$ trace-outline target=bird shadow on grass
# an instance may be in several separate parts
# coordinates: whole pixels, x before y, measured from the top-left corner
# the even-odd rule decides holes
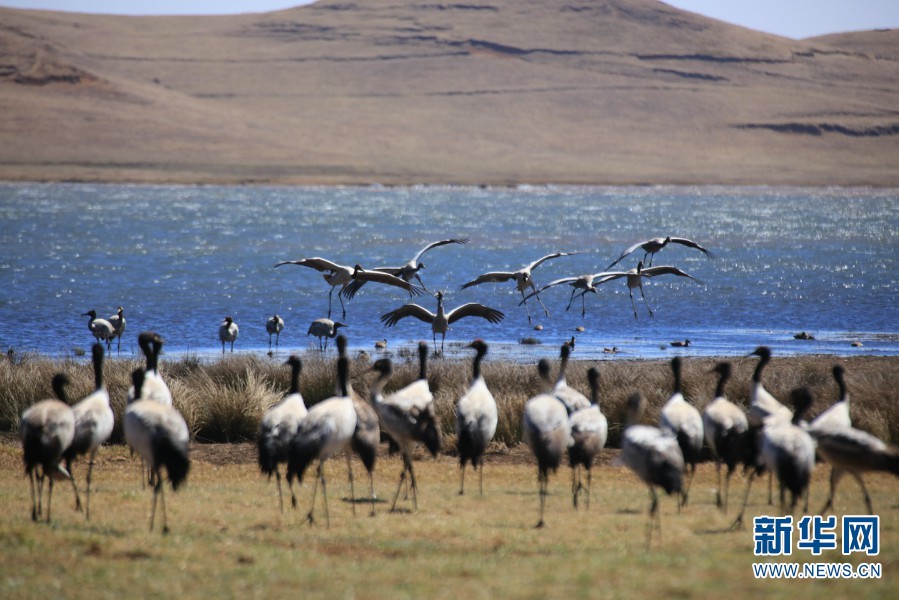
[[[373,501],[375,504],[386,504],[386,500],[376,497],[374,501],[370,498],[362,497],[353,498],[347,497],[343,497],[341,500],[342,502],[350,504],[366,504],[371,505]]]

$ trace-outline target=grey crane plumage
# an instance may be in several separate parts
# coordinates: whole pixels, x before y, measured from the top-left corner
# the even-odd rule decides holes
[[[230,350],[233,354],[234,347],[234,343],[237,339],[239,335],[239,328],[231,316],[226,316],[219,326],[218,332],[219,338],[222,344],[222,354],[225,355],[225,347],[226,343],[230,343]]]
[[[275,346],[277,351],[279,344],[280,334],[283,330],[285,325],[284,319],[277,314],[275,314],[266,321],[266,330],[269,336],[269,352],[271,352],[272,340],[272,335],[275,335]]]
[[[75,480],[72,464],[77,457],[89,453],[89,461],[86,479],[86,499],[84,508],[86,520],[90,520],[90,501],[92,474],[96,456],[101,445],[109,441],[114,425],[114,414],[110,404],[110,398],[105,386],[103,369],[104,357],[103,345],[97,343],[92,346],[92,360],[95,382],[94,391],[72,407],[75,421],[75,428],[72,442],[63,454],[67,470],[70,474],[76,500],[76,510],[82,510],[81,500]]]
[[[421,257],[430,250],[444,245],[453,244],[458,244],[463,245],[471,241],[467,238],[456,238],[442,240],[430,243],[423,248],[411,259],[400,267],[378,267],[371,270],[390,274],[411,283],[413,279],[417,280],[423,290],[428,291],[420,277],[419,271],[426,268],[424,263],[420,262]],[[344,289],[342,293],[348,300],[352,300],[355,295],[367,281],[363,280],[355,280]]]
[[[327,349],[328,339],[334,339],[338,334],[338,328],[349,326],[341,322],[335,322],[328,318],[321,318],[312,322],[307,332],[307,336],[311,335],[319,338],[319,348],[322,353]]]
[[[431,391],[428,383],[426,365],[428,349],[426,343],[422,342],[419,346],[419,378],[410,384],[385,397],[382,390],[393,374],[393,367],[389,358],[378,359],[371,369],[379,373],[378,379],[372,384],[370,392],[373,404],[378,414],[382,428],[394,441],[400,449],[404,462],[391,510],[395,512],[400,490],[408,475],[411,485],[414,509],[417,510],[417,483],[414,472],[412,453],[414,445],[421,441],[435,458],[441,446],[441,437]]]
[[[657,523],[661,535],[661,517],[658,510],[658,497],[655,486],[660,486],[667,494],[680,493],[682,489],[685,464],[681,450],[676,438],[668,432],[658,428],[639,424],[640,418],[645,406],[645,401],[638,392],[629,398],[626,424],[622,442],[622,450],[614,464],[628,466],[650,489],[651,501],[648,513],[649,519],[647,524],[646,541],[647,550],[651,548],[652,532]]]
[[[354,409],[356,413],[356,426],[350,444],[351,449],[360,459],[369,476],[371,509],[370,516],[375,516],[375,503],[376,499],[373,482],[373,475],[377,458],[377,454],[380,443],[380,426],[377,413],[371,403],[363,399],[348,383],[348,392],[353,402]],[[338,335],[336,340],[339,356],[348,359],[347,352],[347,338],[343,335]],[[355,496],[353,484],[353,476],[351,455],[347,453],[348,474],[351,487],[351,493],[355,508]]]
[[[321,484],[326,521],[326,526],[330,525],[325,474],[324,467],[327,460],[342,451],[349,445],[356,425],[356,415],[348,390],[349,360],[345,357],[339,357],[337,361],[337,376],[340,388],[340,393],[312,406],[300,424],[289,446],[287,475],[288,483],[295,477],[301,482],[308,466],[317,459],[318,465],[311,506],[306,518],[310,525],[314,523],[314,510],[318,485]]]
[[[311,268],[323,273],[323,279],[330,285],[328,319],[332,314],[331,305],[334,288],[340,286],[342,291],[337,295],[341,305],[343,318],[346,318],[346,310],[342,298],[343,293],[352,281],[369,281],[399,287],[414,295],[420,295],[424,290],[400,278],[383,272],[364,269],[358,264],[353,267],[338,264],[326,259],[318,257],[289,261],[285,261],[275,264],[274,268],[289,264]]]
[[[588,381],[590,388],[590,406],[577,410],[569,416],[573,445],[568,449],[569,463],[572,470],[572,486],[573,504],[577,509],[579,496],[581,491],[586,491],[586,505],[589,510],[592,482],[592,467],[595,459],[605,446],[608,435],[608,422],[599,405],[599,387],[600,373],[598,367],[591,367],[588,371]],[[587,482],[586,489],[582,484],[580,471],[582,467],[587,471]]]
[[[90,310],[80,316],[89,316],[88,329],[98,342],[105,342],[109,351],[112,339],[115,337],[115,328],[107,319],[98,318],[95,310]]]
[[[588,274],[566,277],[555,280],[541,287],[538,292],[542,292],[549,288],[565,284],[571,286],[572,290],[568,305],[566,307],[566,311],[570,310],[572,304],[577,294],[582,300],[582,317],[585,317],[586,312],[585,303],[585,297],[587,293],[597,293],[597,285],[602,282],[595,280],[600,279],[606,274],[600,271],[600,273]],[[534,296],[537,292],[530,292],[518,305],[524,304],[526,300]]]
[[[535,261],[516,271],[506,272],[490,272],[482,274],[473,280],[464,284],[461,289],[465,289],[472,286],[490,282],[503,282],[511,280],[515,281],[518,290],[521,294],[522,300],[525,305],[529,322],[531,322],[531,317],[526,301],[524,292],[528,287],[533,291],[532,295],[536,297],[538,302],[544,310],[547,317],[549,317],[549,313],[542,301],[539,297],[539,293],[534,283],[531,272],[545,261],[565,256],[579,254],[579,252],[557,252],[542,257]]]
[[[42,400],[29,407],[22,415],[20,423],[20,437],[23,447],[23,459],[26,473],[30,479],[32,502],[32,520],[36,522],[42,513],[41,500],[44,477],[49,477],[46,521],[50,523],[53,485],[56,479],[70,479],[70,474],[61,464],[65,450],[69,447],[74,436],[75,426],[74,414],[67,401],[65,388],[70,382],[68,376],[59,372],[53,377],[52,386],[57,398]],[[37,481],[37,492],[34,488]]]
[[[481,363],[488,351],[488,346],[483,340],[477,339],[466,347],[476,350],[472,368],[472,378],[469,387],[457,403],[455,411],[456,420],[457,448],[459,452],[460,470],[460,488],[459,495],[464,495],[465,466],[468,461],[480,475],[480,492],[483,496],[483,456],[488,445],[495,434],[498,422],[498,414],[496,402],[485,381],[481,372]]]
[[[404,318],[411,316],[431,325],[434,345],[436,350],[436,335],[441,333],[442,339],[439,353],[443,353],[446,332],[451,324],[463,318],[472,317],[482,318],[493,324],[499,323],[506,316],[502,312],[478,303],[466,303],[448,312],[445,311],[443,303],[444,294],[440,290],[436,294],[438,304],[436,314],[416,304],[410,303],[385,314],[380,317],[385,326],[391,327]]]
[[[153,474],[153,496],[150,523],[150,532],[154,526],[157,501],[161,500],[163,515],[163,534],[168,533],[167,516],[165,507],[163,469],[164,467],[173,491],[177,491],[185,482],[190,469],[189,446],[190,434],[185,420],[177,409],[149,399],[145,399],[140,395],[144,387],[144,369],[137,369],[132,374],[132,382],[135,393],[134,401],[126,406],[124,418],[124,428],[126,441],[141,457]]]
[[[113,336],[117,341],[117,353],[120,352],[121,340],[125,330],[126,324],[126,320],[124,316],[124,310],[122,306],[119,306],[115,315],[110,316],[107,320],[113,327]]]
[[[283,514],[283,500],[279,464],[287,462],[289,445],[300,423],[306,415],[308,411],[299,388],[299,382],[302,369],[302,362],[298,356],[292,354],[285,363],[291,370],[289,390],[285,397],[264,412],[257,436],[258,461],[261,472],[271,478],[273,473],[276,478],[280,509]],[[293,490],[292,481],[287,480],[293,508],[297,506],[296,497]]]
[[[654,313],[647,300],[643,288],[643,280],[648,279],[662,275],[675,275],[681,277],[685,277],[702,284],[702,282],[689,274],[673,266],[660,266],[644,268],[644,264],[641,260],[635,268],[628,271],[608,271],[598,274],[598,280],[594,283],[597,285],[618,279],[625,278],[634,313],[635,319],[637,318],[637,311],[633,295],[633,289],[639,289],[643,300],[649,312],[650,317],[653,317]]]
[[[573,443],[568,413],[563,403],[556,397],[550,393],[549,362],[542,358],[538,363],[538,371],[544,391],[530,398],[525,405],[522,417],[522,434],[525,442],[533,453],[537,461],[538,475],[539,519],[535,527],[540,529],[546,525],[544,517],[546,497],[548,493],[549,473],[557,471],[564,453]]]
[[[718,373],[719,377],[713,399],[706,407],[703,413],[703,428],[706,441],[715,456],[717,477],[716,503],[726,514],[727,508],[730,478],[744,455],[748,428],[748,420],[743,410],[726,398],[725,389],[732,373],[732,365],[728,362],[721,362],[716,365],[712,372]],[[723,496],[721,486],[721,465],[723,461],[727,468]]]
[[[655,254],[663,249],[670,243],[674,243],[699,250],[705,254],[708,258],[714,258],[714,255],[708,250],[697,243],[686,238],[668,236],[666,237],[657,237],[637,243],[624,250],[620,256],[604,270],[608,270],[635,251],[640,250],[644,251],[643,262],[649,258],[648,266],[652,266],[652,260]]]
[[[703,420],[698,410],[690,403],[686,399],[682,391],[682,358],[674,357],[671,362],[671,367],[674,378],[673,392],[661,411],[661,428],[670,432],[677,440],[686,466],[689,466],[689,476],[681,492],[679,507],[685,506],[689,498],[689,491],[696,469],[696,465],[699,461],[704,437],[703,432]]]

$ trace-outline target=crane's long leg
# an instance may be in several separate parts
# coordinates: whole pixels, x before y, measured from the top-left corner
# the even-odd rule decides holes
[[[281,482],[281,478],[279,470],[276,465],[275,471],[277,486],[279,497],[279,503],[280,511],[283,515],[284,510],[283,499]]]
[[[37,496],[35,488],[35,480],[36,476],[33,469],[28,472],[30,483],[32,502],[32,521],[37,522],[39,514]]]
[[[75,510],[80,512],[84,511],[83,510],[82,504],[77,486],[73,472],[73,468],[70,460],[66,460],[66,470],[70,473],[71,477],[70,479],[75,496],[76,500]]]
[[[653,311],[648,302],[645,296],[645,294],[642,285],[640,285],[640,290],[643,300],[646,305],[649,312],[650,317],[653,317]]]
[[[732,524],[730,529],[742,529],[743,525],[743,516],[745,512],[752,483],[756,474],[754,470],[750,474],[749,478],[747,481],[746,488],[740,512]]]
[[[86,516],[86,520],[90,521],[90,500],[92,476],[92,470],[95,462],[95,458],[97,451],[97,449],[92,450],[88,467],[87,480],[86,478],[87,485],[85,510]]]
[[[638,317],[634,299],[633,297],[632,290],[633,289],[629,288],[629,295],[632,303],[632,307],[634,312],[635,319],[638,319]]]
[[[527,305],[525,297],[523,291],[520,291],[520,292],[522,296],[524,305],[525,305],[526,311],[528,318],[529,323],[531,323],[532,319],[530,314],[528,305]]]
[[[417,483],[414,472],[414,468],[412,459],[411,454],[406,460],[405,454],[403,459],[408,461],[408,469],[410,476],[414,509],[417,513]]]
[[[330,289],[329,294],[329,303],[328,316],[329,320],[331,318],[332,310],[332,299],[334,287],[333,285]]]
[[[460,489],[458,494],[461,496],[464,495],[465,468],[465,462],[463,461],[461,462],[460,471],[461,476],[460,481]]]
[[[352,461],[351,452],[347,451],[346,454],[348,474],[348,477],[351,490],[351,503],[353,515],[354,517],[356,514],[355,503],[354,480],[352,466]]]
[[[48,477],[48,488],[47,509],[46,522],[48,523],[50,522],[51,514],[52,492],[53,492],[54,480],[52,475]]]
[[[326,520],[326,528],[330,527],[329,511],[327,499],[326,484],[326,480],[324,470],[324,460],[320,460],[318,470],[318,475],[320,479],[322,488],[323,498]]]
[[[660,515],[658,515],[658,498],[654,486],[650,486],[650,492],[651,502],[648,514],[649,519],[647,524],[646,539],[646,551],[650,550],[652,533],[657,515],[658,516],[659,524],[659,531],[661,537],[661,528]]]
[[[582,318],[584,318],[586,313],[585,302],[585,297],[586,293],[585,293],[581,295],[582,303]]]
[[[538,468],[538,484],[539,506],[539,520],[535,527],[536,528],[542,528],[545,524],[544,518],[545,500],[548,489],[548,473],[541,472]]]
[[[572,288],[572,292],[570,298],[569,303],[566,308],[567,312],[570,308],[573,302],[574,297],[577,290],[576,288]]]
[[[862,478],[862,473],[852,473],[862,490],[867,510],[867,514],[872,515],[874,514],[872,503],[868,492]]]
[[[540,305],[543,309],[547,318],[550,317],[550,314],[540,298],[538,291],[531,281],[531,287],[534,291],[534,295]],[[523,296],[523,290],[522,293]]]
[[[315,523],[314,518],[314,508],[320,477],[319,478],[321,466],[319,464],[319,474],[316,476],[313,488],[312,502],[308,514],[307,512],[306,521],[310,526]]]
[[[399,497],[399,493],[402,486],[405,481],[406,477],[406,469],[405,458],[404,460],[404,464],[397,487],[393,502],[391,508],[391,512],[395,512],[397,502]]]

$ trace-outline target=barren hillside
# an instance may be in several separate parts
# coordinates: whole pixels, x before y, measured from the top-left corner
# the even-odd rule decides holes
[[[724,24],[650,0],[470,0],[456,4],[409,0],[325,1],[276,13],[207,17],[116,17],[0,9],[0,179],[214,182],[337,183],[727,183],[899,185],[899,39],[896,32],[863,32],[795,41]]]

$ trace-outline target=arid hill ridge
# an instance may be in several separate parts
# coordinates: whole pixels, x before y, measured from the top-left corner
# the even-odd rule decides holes
[[[797,41],[726,24],[649,0],[489,0],[446,3],[406,0],[326,1],[273,13],[193,17],[130,17],[0,9],[0,179],[165,182],[368,184],[446,183],[507,185],[521,183],[899,185],[899,31],[879,31],[839,34]]]

